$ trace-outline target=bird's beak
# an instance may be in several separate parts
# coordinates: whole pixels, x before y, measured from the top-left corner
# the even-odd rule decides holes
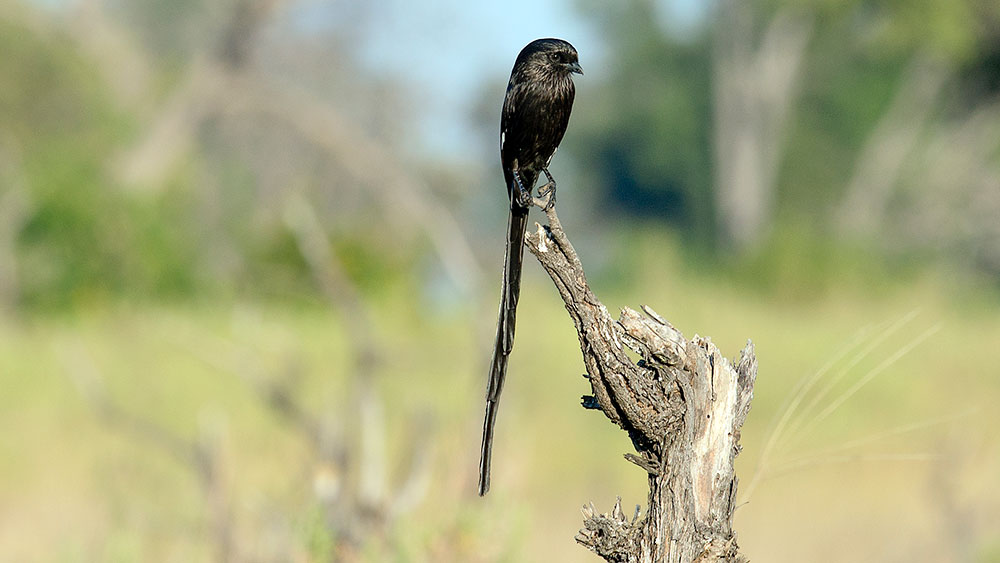
[[[578,62],[574,62],[567,65],[566,64],[566,68],[572,73],[576,73],[582,75],[584,74],[582,68]]]

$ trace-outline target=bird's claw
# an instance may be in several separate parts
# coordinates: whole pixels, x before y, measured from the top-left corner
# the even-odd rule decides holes
[[[533,197],[531,193],[525,186],[521,180],[520,175],[516,170],[514,173],[514,178],[516,186],[515,202],[522,207],[536,206],[547,212],[554,207],[556,199],[556,182],[547,169],[541,169],[549,181],[538,188],[538,197]]]
[[[539,206],[545,211],[549,211],[554,207],[556,200],[556,181],[549,172],[546,167],[541,170],[545,175],[548,181],[548,182],[538,189],[539,198],[544,198],[536,201],[537,206],[539,200],[545,203]]]
[[[534,204],[538,204],[536,200],[528,190],[521,189],[516,197],[517,203],[522,207],[529,207]]]
[[[538,191],[539,197],[535,199],[534,203],[545,211],[549,211],[554,207],[556,200],[556,191],[554,182],[550,182],[540,187]]]
[[[516,184],[517,192],[514,196],[514,199],[519,206],[524,207],[530,207],[531,205],[536,203],[529,190],[526,188],[521,180],[520,175],[515,169],[513,176]]]

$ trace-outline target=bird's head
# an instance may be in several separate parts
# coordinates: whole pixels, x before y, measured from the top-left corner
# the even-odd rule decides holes
[[[578,60],[577,50],[568,42],[560,39],[546,38],[533,41],[523,48],[518,56],[514,66],[515,71],[519,68],[530,72],[567,77],[573,73],[584,74]]]

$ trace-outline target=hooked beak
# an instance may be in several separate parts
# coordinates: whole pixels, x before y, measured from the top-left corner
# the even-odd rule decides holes
[[[584,74],[582,68],[578,62],[574,62],[566,65],[567,70],[568,70],[572,73],[576,73],[582,75]]]

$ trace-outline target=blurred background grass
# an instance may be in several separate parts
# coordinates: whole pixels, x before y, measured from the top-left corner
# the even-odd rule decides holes
[[[493,492],[483,500],[474,495],[484,379],[495,315],[505,203],[496,152],[496,122],[507,74],[518,49],[536,36],[562,36],[577,45],[585,70],[569,132],[552,170],[561,183],[560,214],[600,298],[610,309],[648,304],[686,333],[708,335],[733,356],[750,337],[756,343],[761,371],[738,465],[744,500],[735,517],[740,546],[757,561],[1000,561],[1000,444],[995,433],[1000,382],[1000,9],[990,0],[895,2],[856,0],[553,2],[332,3],[318,0],[16,1],[0,5],[0,557],[12,561],[593,561],[574,541],[581,503],[644,505],[644,475],[619,456],[630,449],[625,435],[577,402],[588,390],[572,326],[541,269],[527,267],[515,352],[499,424]],[[801,383],[819,373],[783,433],[772,433]]]

